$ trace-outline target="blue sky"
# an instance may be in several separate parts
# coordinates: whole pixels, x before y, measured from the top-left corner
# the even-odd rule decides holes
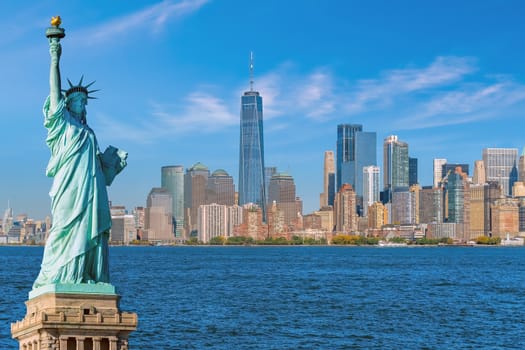
[[[61,63],[62,77],[77,82],[82,74],[100,90],[88,106],[88,123],[96,132],[101,149],[111,144],[129,152],[128,166],[108,190],[112,202],[130,207],[144,205],[150,189],[160,185],[160,166],[180,164],[187,168],[200,161],[212,170],[223,168],[237,181],[240,95],[249,88],[249,53],[255,52],[254,86],[264,98],[265,163],[293,176],[306,213],[317,209],[322,188],[323,151],[335,149],[337,123],[361,123],[366,131],[378,132],[378,165],[382,168],[382,140],[393,133],[409,144],[409,156],[419,158],[419,180],[422,185],[432,184],[432,158],[446,158],[451,162],[474,164],[485,147],[513,147],[521,149],[525,146],[525,56],[523,38],[525,31],[525,3],[521,1],[276,1],[197,0],[177,1],[3,1],[0,5],[1,90],[0,97],[1,166],[0,209],[6,208],[8,200],[16,214],[25,213],[37,219],[49,215],[51,180],[44,175],[49,155],[45,142],[46,131],[42,124],[42,104],[49,91],[49,56],[45,30],[52,15],[61,15],[66,32]]]

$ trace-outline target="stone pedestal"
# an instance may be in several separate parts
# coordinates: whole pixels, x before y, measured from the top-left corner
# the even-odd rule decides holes
[[[19,341],[19,350],[128,350],[128,335],[137,328],[138,319],[136,313],[121,312],[119,305],[120,296],[116,294],[113,285],[81,285],[60,285],[48,286],[34,290],[30,293],[28,302],[26,300],[27,312],[25,318],[11,325],[12,336]]]

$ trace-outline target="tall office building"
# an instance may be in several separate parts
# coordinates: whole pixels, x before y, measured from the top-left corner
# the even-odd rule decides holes
[[[291,225],[295,219],[296,220],[299,208],[296,197],[296,189],[293,177],[285,173],[278,173],[273,175],[270,181],[268,199],[269,197],[269,205],[272,205],[274,201],[277,205],[277,208],[283,212],[284,216],[284,225]]]
[[[447,163],[447,159],[437,158],[436,157],[433,161],[433,180],[434,178],[433,186],[435,187],[439,187],[442,179],[445,174],[442,174],[442,166]]]
[[[250,90],[244,93],[241,99],[240,126],[239,174],[239,206],[250,203],[258,205],[262,209],[264,221],[266,217],[266,197],[264,155],[263,128],[263,111],[262,98],[258,92],[253,90],[253,56],[252,54],[250,65]]]
[[[323,179],[323,192],[320,196],[320,208],[328,206],[333,206],[334,199],[335,193],[335,172],[334,151],[325,151],[324,156]]]
[[[172,197],[168,190],[164,188],[153,188],[150,192],[147,199],[147,205],[144,217],[145,221],[144,225],[147,239],[151,241],[173,241],[175,238],[172,211]]]
[[[224,169],[219,169],[214,171],[208,179],[207,185],[206,198],[206,203],[211,204],[217,204],[229,206],[233,206],[235,202],[235,191],[233,179]]]
[[[383,169],[383,180],[384,190],[387,195],[385,199],[387,202],[391,200],[392,196],[392,191],[399,187],[408,188],[409,186],[409,168],[408,143],[400,141],[396,135],[392,135],[385,138],[383,146],[384,150]]]
[[[336,194],[336,197],[334,203],[334,214],[335,228],[338,233],[343,233],[348,234],[357,230],[356,196],[355,192],[350,184],[344,184]]]
[[[380,171],[379,167],[371,165],[373,166],[367,166],[363,168],[363,216],[367,216],[368,212],[368,208],[374,203],[379,201],[380,185]]]
[[[409,186],[413,185],[418,184],[418,159],[409,157]]]
[[[414,192],[410,191],[408,187],[395,187],[392,193],[391,212],[391,219],[393,224],[402,225],[416,224],[415,205],[415,196]]]
[[[443,223],[443,193],[441,188],[437,187],[428,186],[421,189],[419,193],[419,222],[427,224],[432,223]]]
[[[184,203],[186,231],[187,235],[194,236],[197,230],[198,206],[206,204],[206,193],[209,171],[207,167],[201,163],[197,163],[187,170],[184,176]]]
[[[175,221],[175,226],[176,237],[182,237],[184,232],[184,169],[182,165],[177,165],[173,166],[165,166],[161,168],[161,187],[166,188],[171,195],[173,200],[172,211],[172,215]]]
[[[363,167],[373,165],[377,165],[376,154],[376,132],[363,132],[362,125],[356,124],[340,124],[337,128],[337,139],[336,192],[340,189],[343,184],[347,183],[351,185],[355,192],[357,197],[357,204],[356,209],[360,210],[362,206],[363,188]]]
[[[486,182],[494,181],[498,182],[502,188],[503,192],[503,195],[511,195],[514,182],[518,180],[518,149],[514,148],[485,148],[482,152],[482,156],[485,167],[486,175]]]

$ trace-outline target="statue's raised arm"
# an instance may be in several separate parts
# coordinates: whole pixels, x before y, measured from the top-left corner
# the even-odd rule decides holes
[[[51,19],[51,27],[46,31],[46,35],[49,39],[50,54],[51,58],[50,71],[50,114],[54,113],[62,97],[61,90],[61,85],[60,68],[59,66],[61,54],[61,48],[60,39],[65,36],[64,29],[59,27],[61,23],[60,15]]]

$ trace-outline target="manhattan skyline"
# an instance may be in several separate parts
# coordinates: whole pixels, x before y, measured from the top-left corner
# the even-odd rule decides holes
[[[116,4],[99,1],[84,3],[45,2],[0,3],[3,16],[0,27],[6,35],[0,39],[2,76],[0,127],[2,131],[0,209],[10,204],[14,211],[42,219],[49,214],[51,180],[44,175],[49,155],[45,142],[42,106],[47,93],[48,51],[44,34],[51,16],[61,15],[66,33],[63,43],[64,80],[77,81],[83,75],[100,90],[88,104],[88,124],[95,130],[102,150],[111,142],[129,152],[128,168],[108,190],[113,203],[131,208],[145,204],[150,189],[161,185],[161,166],[182,165],[186,169],[201,161],[211,170],[224,169],[233,176],[238,191],[239,117],[239,96],[250,88],[249,53],[254,52],[254,88],[264,97],[264,128],[265,166],[274,166],[293,177],[306,214],[318,208],[323,185],[323,152],[336,150],[337,124],[362,124],[364,130],[377,133],[377,165],[383,170],[381,145],[386,136],[396,135],[410,146],[410,156],[418,159],[419,183],[431,186],[433,158],[445,158],[451,163],[467,163],[473,168],[485,148],[517,148],[520,154],[525,142],[523,135],[525,95],[525,55],[523,43],[525,4],[519,1],[418,2],[414,1],[329,2],[269,1],[263,4],[198,0]],[[94,37],[106,44],[94,47]],[[100,59],[109,56],[107,64]]]

